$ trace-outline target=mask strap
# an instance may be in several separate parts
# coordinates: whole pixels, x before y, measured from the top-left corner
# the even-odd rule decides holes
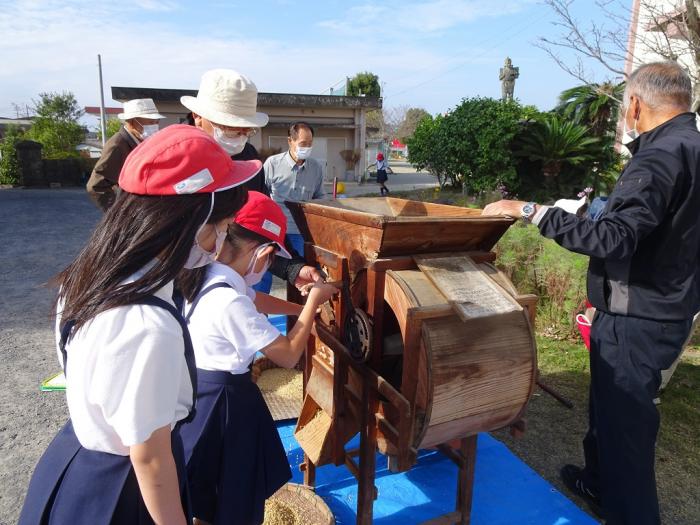
[[[207,215],[204,221],[200,226],[197,231],[195,237],[195,244],[201,248],[198,239],[199,235],[204,227],[206,226],[209,219],[213,211],[215,194],[213,191],[210,195],[211,195],[210,207]]]

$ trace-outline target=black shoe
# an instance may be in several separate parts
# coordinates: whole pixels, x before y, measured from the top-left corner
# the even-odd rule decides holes
[[[565,485],[570,491],[584,500],[595,515],[604,519],[604,515],[598,490],[592,486],[586,479],[586,475],[583,469],[574,465],[569,464],[562,467],[560,473],[561,479]]]

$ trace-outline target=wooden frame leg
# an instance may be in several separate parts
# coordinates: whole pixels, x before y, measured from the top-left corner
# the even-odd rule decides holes
[[[359,458],[360,474],[358,482],[357,525],[373,525],[373,504],[377,496],[375,487],[376,465],[377,430],[373,415],[375,408],[376,394],[367,383],[368,379],[364,377],[363,392],[362,427],[360,437],[360,454]]]
[[[470,520],[473,494],[474,478],[476,456],[477,434],[460,440],[460,450],[463,462],[458,471],[457,496],[456,509],[461,515],[460,525],[470,525]]]
[[[305,452],[304,456],[303,471],[303,483],[308,487],[315,488],[315,484],[316,466],[309,458]]]

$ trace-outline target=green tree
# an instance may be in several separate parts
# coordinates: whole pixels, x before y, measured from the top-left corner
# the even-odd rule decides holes
[[[568,121],[556,114],[551,113],[543,115],[540,119],[527,126],[519,136],[514,146],[516,155],[521,156],[540,163],[542,173],[547,181],[555,180],[566,167],[578,166],[587,163],[592,165],[602,156],[601,148],[602,142],[599,138],[591,136],[587,127]]]
[[[450,113],[433,119],[424,118],[419,124],[412,138],[407,141],[410,162],[420,169],[425,168],[441,178],[441,184],[449,183],[456,187],[462,187],[471,192],[480,192],[493,190],[500,185],[504,186],[511,192],[517,189],[518,183],[511,143],[520,129],[520,121],[534,111],[532,107],[523,107],[513,101],[504,102],[487,98],[463,99],[461,104]]]
[[[73,94],[69,92],[61,93],[40,93],[38,101],[34,101],[34,111],[36,115],[33,125],[27,133],[27,137],[38,142],[43,145],[42,153],[45,158],[63,158],[79,156],[75,148],[83,139],[85,133],[83,127],[77,121],[83,114]]]
[[[410,137],[412,137],[419,123],[425,118],[431,116],[428,112],[422,108],[409,108],[406,112],[403,120],[398,128],[397,135],[400,140],[405,143]]]
[[[18,184],[20,177],[20,168],[16,151],[16,144],[22,139],[22,133],[18,127],[11,125],[6,129],[5,137],[0,145],[0,184]]]
[[[614,83],[606,82],[601,84],[592,84],[576,86],[562,92],[559,98],[559,104],[554,110],[564,117],[577,123],[588,127],[594,136],[599,137],[609,134],[614,134],[618,118],[620,103],[622,99],[626,83]]]
[[[434,118],[428,117],[420,121],[413,135],[408,141],[408,160],[419,170],[426,170],[437,177],[441,188],[450,180],[450,160],[447,154],[447,139],[444,121],[446,117],[439,115]]]
[[[122,123],[119,119],[115,118],[108,118],[106,122],[106,138],[109,139],[118,132],[122,125]],[[102,137],[101,129],[102,128],[98,127],[97,132],[98,140],[101,141]]]
[[[381,96],[381,91],[378,76],[370,72],[361,72],[356,74],[353,78],[348,81],[347,92],[347,96],[359,96],[361,95],[373,97],[377,97]]]

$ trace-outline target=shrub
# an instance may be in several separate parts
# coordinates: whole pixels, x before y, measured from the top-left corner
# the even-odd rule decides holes
[[[20,168],[16,150],[16,145],[21,139],[21,132],[17,127],[12,125],[7,128],[5,137],[3,141],[0,145],[0,184],[18,184],[20,177]]]
[[[564,337],[574,336],[575,332],[575,315],[580,312],[586,296],[586,274],[588,257],[570,252],[559,246],[553,241],[542,237],[535,226],[516,224],[510,228],[496,246],[497,266],[508,275],[520,293],[533,293],[539,296],[538,311],[538,330]]]

